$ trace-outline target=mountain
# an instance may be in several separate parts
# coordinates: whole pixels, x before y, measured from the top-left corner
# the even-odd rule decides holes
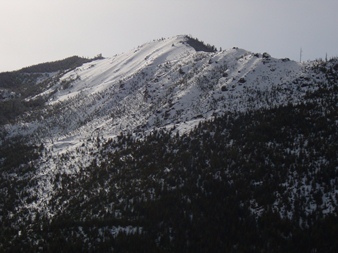
[[[0,208],[1,230],[0,251],[65,252],[71,251],[92,252],[225,252],[256,252],[336,252],[338,246],[335,237],[338,231],[337,208],[338,194],[337,123],[338,58],[300,63],[286,59],[275,59],[267,53],[253,53],[236,47],[221,51],[195,38],[181,35],[170,38],[151,41],[125,53],[106,59],[100,55],[92,59],[86,59],[75,56],[60,61],[35,65],[15,72],[0,73],[0,167]]]

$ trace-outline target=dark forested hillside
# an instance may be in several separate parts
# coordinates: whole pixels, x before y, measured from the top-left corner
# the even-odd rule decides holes
[[[111,252],[193,252],[336,252],[338,248],[336,237],[338,231],[337,204],[338,169],[337,95],[332,89],[315,91],[305,103],[284,106],[243,113],[228,113],[200,125],[191,132],[180,136],[174,129],[155,131],[142,141],[131,135],[121,134],[117,140],[112,140],[101,147],[100,156],[90,167],[73,176],[60,174],[55,179],[56,194],[50,202],[55,214],[52,221],[42,214],[13,230],[3,225],[1,243],[4,249],[11,247],[16,250],[52,252]]]
[[[36,80],[36,77],[42,75],[43,73],[47,73],[63,71],[75,68],[82,65],[82,64],[93,60],[93,59],[81,58],[77,56],[73,56],[62,60],[52,62],[48,62],[35,65],[23,68],[17,71],[9,72],[4,72],[0,73],[0,88],[7,88],[14,89],[21,86],[29,84],[35,84]],[[94,59],[98,59],[98,57],[94,58]],[[30,75],[34,73],[36,75]]]

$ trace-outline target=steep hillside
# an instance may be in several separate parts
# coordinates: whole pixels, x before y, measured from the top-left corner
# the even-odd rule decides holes
[[[42,98],[31,100],[27,98],[37,95],[49,88],[52,85],[59,81],[59,78],[65,74],[65,72],[69,71],[87,62],[99,59],[102,59],[102,56],[98,56],[92,59],[80,58],[82,57],[74,56],[59,61],[37,64],[17,71],[0,73],[0,108],[2,113],[0,116],[0,125],[15,122],[16,118],[29,111],[41,109],[45,102]]]
[[[23,90],[34,87],[34,91],[21,96],[12,86],[2,86],[0,105],[4,108],[0,128],[0,153],[1,179],[0,184],[2,235],[0,250],[55,252],[66,251],[98,252],[115,251],[139,252],[140,246],[146,252],[204,252],[219,251],[296,252],[300,251],[333,252],[338,248],[333,238],[337,231],[338,172],[337,149],[337,116],[338,60],[299,63],[285,59],[275,59],[268,54],[253,53],[237,48],[220,51],[186,35],[148,42],[128,52],[109,58],[99,57],[88,62],[75,61],[76,66],[58,70],[58,64],[39,65],[21,70],[29,82],[16,80],[16,86]],[[327,237],[321,236],[324,229]]]

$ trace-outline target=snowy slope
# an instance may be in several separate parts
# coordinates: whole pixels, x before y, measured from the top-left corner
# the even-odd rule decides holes
[[[28,117],[18,124],[6,126],[7,138],[20,135],[32,137],[35,142],[43,144],[45,151],[42,159],[37,162],[35,176],[40,187],[27,189],[37,200],[23,205],[27,208],[45,208],[53,195],[53,180],[56,173],[74,174],[94,161],[99,162],[100,143],[126,132],[132,133],[142,139],[142,134],[161,127],[174,128],[181,132],[189,131],[198,123],[228,111],[239,111],[256,110],[260,108],[299,102],[308,92],[319,88],[314,84],[323,79],[322,74],[311,72],[311,63],[302,64],[286,59],[275,59],[267,54],[255,54],[242,49],[235,48],[213,53],[197,51],[187,43],[187,36],[176,36],[171,38],[152,41],[126,53],[87,63],[64,74],[60,79],[39,95],[29,99],[34,100],[40,96],[48,99],[46,106],[35,120],[29,121]],[[63,154],[73,158],[67,160]]]
[[[105,126],[109,126],[109,130],[101,133],[110,136],[116,135],[116,131],[127,130],[132,130],[136,127],[145,126],[149,128],[185,121],[189,121],[202,115],[209,118],[212,113],[227,110],[245,110],[249,107],[259,108],[267,105],[266,101],[253,101],[256,91],[269,91],[278,87],[287,90],[291,81],[299,77],[303,66],[295,62],[266,58],[237,48],[215,53],[197,52],[185,42],[187,36],[179,36],[168,39],[155,41],[143,45],[132,51],[110,58],[88,63],[65,74],[58,82],[40,95],[49,97],[49,109],[44,117],[46,121],[28,122],[24,125],[25,131],[31,132],[36,131],[38,136],[50,138],[56,134],[60,137],[73,131],[78,132],[80,127],[85,125],[84,131],[91,132],[98,128],[104,130]],[[284,103],[283,98],[279,97],[271,103]],[[49,125],[47,134],[45,124]],[[20,126],[16,131],[22,133]],[[299,98],[300,94],[296,94],[295,99]],[[112,129],[113,125],[117,130]]]

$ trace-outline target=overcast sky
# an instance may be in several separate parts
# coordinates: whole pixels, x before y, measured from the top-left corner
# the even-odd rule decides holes
[[[189,34],[214,46],[225,49],[235,46],[254,52],[269,52],[273,57],[280,58],[287,57],[298,61],[300,56],[300,48],[302,48],[303,60],[329,57],[338,56],[338,0],[155,0],[0,0],[0,71],[9,71],[43,62],[62,59],[74,55],[92,57],[100,53],[107,57],[127,51],[154,39],[182,34]]]

